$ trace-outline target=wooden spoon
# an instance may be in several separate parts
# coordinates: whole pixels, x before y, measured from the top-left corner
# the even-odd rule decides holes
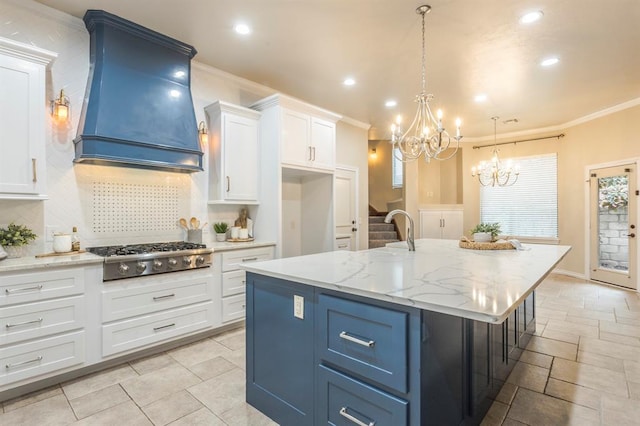
[[[188,227],[188,226],[187,222],[185,218],[180,218],[179,221],[180,225],[186,230],[190,229]]]
[[[191,229],[197,229],[197,225],[198,221],[195,217],[191,217],[190,221]]]

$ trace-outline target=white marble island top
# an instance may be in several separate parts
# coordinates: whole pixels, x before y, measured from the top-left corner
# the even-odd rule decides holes
[[[474,250],[458,248],[458,240],[416,239],[416,252],[409,252],[405,243],[399,244],[401,248],[389,247],[354,252],[338,251],[245,264],[241,267],[251,272],[351,294],[491,323],[501,323],[537,286],[570,250],[570,246],[530,244],[523,244],[526,250]]]

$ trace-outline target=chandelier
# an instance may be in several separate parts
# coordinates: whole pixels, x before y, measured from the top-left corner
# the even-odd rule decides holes
[[[472,167],[471,173],[473,178],[477,176],[479,181],[482,186],[510,186],[516,183],[520,172],[520,168],[519,164],[513,165],[512,160],[508,160],[505,166],[502,164],[498,155],[496,129],[496,123],[499,117],[495,116],[490,118],[494,121],[494,142],[492,159],[488,162],[482,161],[476,166]]]
[[[403,131],[401,125],[401,116],[397,117],[396,122],[391,127],[391,143],[393,147],[394,156],[399,160],[405,162],[415,160],[423,154],[425,159],[428,163],[431,159],[445,160],[454,156],[457,152],[461,137],[460,130],[461,120],[456,118],[456,136],[450,136],[443,126],[442,119],[442,110],[437,110],[435,117],[431,110],[430,103],[434,97],[426,92],[425,37],[425,16],[432,8],[428,5],[422,5],[415,10],[422,16],[422,89],[415,99],[418,104],[417,112],[413,121],[407,130]],[[445,157],[440,155],[451,146],[454,140],[455,150]]]

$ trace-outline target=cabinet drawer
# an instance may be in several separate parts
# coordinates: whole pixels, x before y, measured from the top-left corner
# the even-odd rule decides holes
[[[336,240],[335,249],[338,250],[343,250],[350,251],[351,249],[351,239],[349,238],[337,238]]]
[[[256,261],[261,261],[273,259],[273,247],[260,247],[262,248],[257,248],[234,251],[222,252],[222,272],[230,271],[239,269],[239,264]]]
[[[222,323],[226,322],[238,320],[245,318],[246,311],[246,307],[245,294],[241,294],[233,296],[222,298]]]
[[[321,294],[318,300],[318,312],[316,322],[316,333],[319,337],[317,350],[321,358],[356,374],[402,392],[407,392],[407,369],[408,351],[407,332],[407,313],[356,302]]]
[[[124,284],[120,283],[105,284],[102,296],[102,317],[105,322],[146,314],[199,302],[207,301],[212,299],[212,287],[210,283],[213,278],[212,273],[193,278],[176,280],[175,275],[184,275],[182,273],[168,274],[159,281],[151,279],[149,280],[133,279]],[[167,281],[170,275],[174,275],[173,280]]]
[[[84,293],[84,270],[81,268],[69,268],[71,269],[46,270],[46,272],[7,274],[0,273],[0,306],[4,306],[12,304],[30,302],[71,295]]]
[[[37,340],[27,343],[15,345],[2,349],[2,356],[0,356],[0,367],[1,372],[0,386],[37,376],[84,362],[85,347],[83,330],[75,333]]]
[[[246,274],[244,270],[234,271],[226,272],[222,274],[222,297],[245,293],[246,281]]]
[[[324,366],[320,365],[318,377],[318,404],[316,424],[353,426],[354,425],[407,425],[408,402],[398,398]]]
[[[39,302],[2,308],[0,308],[0,345],[31,339],[84,327],[84,296],[76,296],[76,297]]]
[[[213,302],[207,303],[175,309],[129,320],[122,321],[102,326],[102,340],[103,344],[102,351],[103,357],[146,345],[177,337],[197,330],[213,326]]]

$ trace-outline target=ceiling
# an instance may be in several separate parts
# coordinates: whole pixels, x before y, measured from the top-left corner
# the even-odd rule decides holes
[[[435,96],[433,104],[444,110],[444,126],[453,129],[455,117],[462,117],[462,133],[467,140],[493,136],[492,116],[499,116],[498,133],[516,133],[556,126],[640,97],[640,1],[636,0],[445,0],[427,0],[433,9],[426,17],[427,91]],[[396,114],[403,114],[406,123],[415,113],[414,97],[420,90],[421,53],[420,16],[414,11],[424,1],[406,0],[36,0],[80,18],[87,9],[102,9],[192,45],[199,51],[195,60],[264,85],[359,121],[371,124],[370,140],[390,137],[389,127]],[[525,26],[518,21],[523,14],[533,10],[542,10],[545,16],[538,22]],[[254,30],[249,36],[240,36],[232,30],[237,21],[246,21]],[[538,64],[547,56],[557,56],[561,62],[545,69]],[[346,77],[353,77],[357,83],[349,88],[341,84]],[[474,96],[481,93],[487,94],[487,102],[475,103]],[[389,109],[384,104],[387,99],[397,99],[397,107]],[[517,117],[518,123],[502,123]]]

